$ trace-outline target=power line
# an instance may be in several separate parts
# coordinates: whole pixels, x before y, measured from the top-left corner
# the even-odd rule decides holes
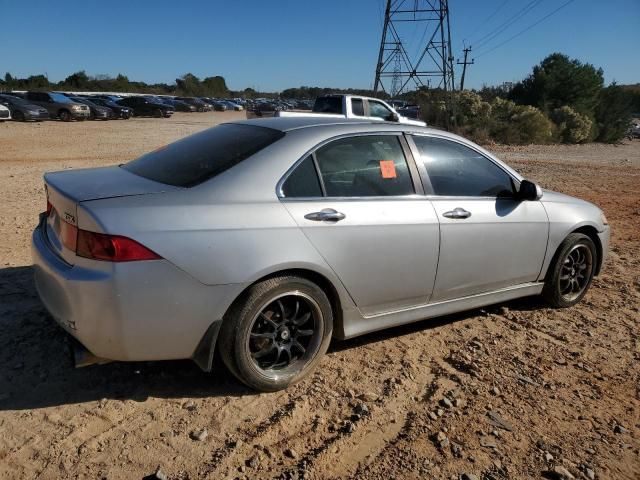
[[[495,29],[482,37],[475,42],[476,49],[480,47],[491,41],[532,10],[543,0],[531,0],[525,7],[519,11],[514,15],[500,25]]]
[[[473,37],[483,25],[487,24],[509,1],[510,0],[504,0],[487,18],[480,23],[478,23],[476,27],[469,36],[468,39],[472,39]]]
[[[509,42],[530,30],[557,12],[571,3],[576,0],[569,0],[563,4],[531,25],[512,36],[500,43],[490,49],[480,53],[474,58],[478,58],[487,54],[493,51]]]

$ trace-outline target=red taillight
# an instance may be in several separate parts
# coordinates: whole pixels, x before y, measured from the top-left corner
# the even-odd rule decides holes
[[[122,236],[103,234],[81,230],[78,230],[77,235],[76,255],[87,258],[97,260],[117,262],[122,262],[161,259],[161,257],[144,246],[133,240]]]
[[[78,233],[78,229],[76,226],[69,223],[65,221],[61,221],[59,235],[62,243],[68,250],[72,251],[76,251]]]

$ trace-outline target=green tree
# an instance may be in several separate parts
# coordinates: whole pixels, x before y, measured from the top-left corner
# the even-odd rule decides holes
[[[198,96],[203,95],[203,89],[200,81],[198,77],[190,73],[187,73],[181,77],[176,80],[176,90],[181,94],[185,96]]]
[[[202,82],[202,86],[206,95],[215,97],[219,97],[226,96],[229,92],[224,77],[220,76],[214,76],[212,77],[206,77]]]
[[[581,114],[592,116],[598,103],[598,95],[604,84],[602,69],[597,69],[591,64],[581,62],[559,53],[554,53],[545,58],[541,63],[533,68],[533,72],[521,82],[517,84],[510,93],[509,98],[519,104],[531,105],[540,109],[548,114],[555,109],[564,106],[569,106]]]
[[[82,70],[74,73],[66,78],[62,83],[72,89],[77,90],[90,90],[90,80],[87,74]]]
[[[597,132],[596,136],[596,140],[601,142],[612,143],[619,142],[624,136],[630,124],[633,106],[633,99],[632,94],[628,91],[613,83],[611,86],[604,88],[600,94],[599,101],[596,109],[595,116]]]

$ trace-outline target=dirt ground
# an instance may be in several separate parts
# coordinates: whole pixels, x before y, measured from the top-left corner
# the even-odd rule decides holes
[[[42,478],[134,479],[152,475],[173,479],[276,478],[457,479],[588,478],[638,480],[640,468],[640,141],[619,145],[492,147],[501,157],[542,186],[591,200],[603,208],[613,229],[611,251],[606,266],[581,304],[566,310],[549,310],[537,299],[526,299],[403,327],[344,342],[335,342],[315,375],[285,392],[257,395],[241,386],[221,368],[206,375],[189,361],[118,364],[72,369],[65,336],[40,305],[33,287],[29,245],[30,234],[45,203],[41,177],[45,171],[120,163],[175,139],[242,114],[210,113],[206,114],[176,114],[173,118],[81,123],[0,124],[0,416],[0,479]]]

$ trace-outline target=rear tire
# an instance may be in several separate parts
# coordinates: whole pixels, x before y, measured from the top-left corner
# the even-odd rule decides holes
[[[313,371],[328,348],[332,336],[333,316],[331,304],[325,292],[314,283],[302,277],[290,276],[279,276],[260,282],[252,286],[234,303],[225,316],[218,340],[218,348],[224,363],[234,376],[251,388],[260,391],[275,391],[283,389],[303,379]]]
[[[16,121],[23,121],[21,122],[27,121],[23,112],[18,110],[15,110],[13,113],[13,119]]]
[[[592,282],[598,260],[595,244],[588,236],[580,233],[570,233],[560,245],[548,270],[542,294],[547,303],[556,308],[564,308],[572,306],[579,302],[587,292]]]

